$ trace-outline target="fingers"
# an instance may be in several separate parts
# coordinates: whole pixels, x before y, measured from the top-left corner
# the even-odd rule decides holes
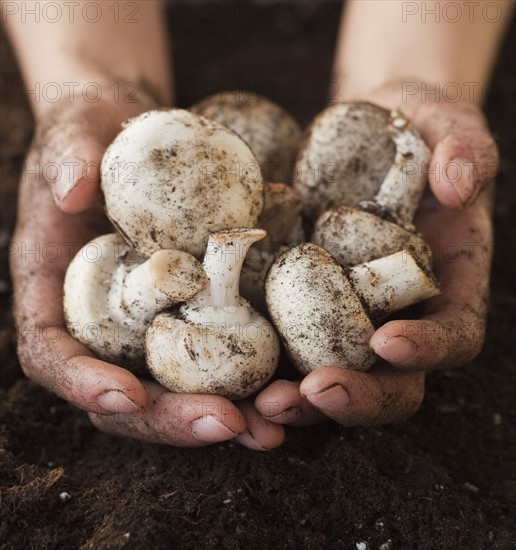
[[[444,206],[461,209],[472,204],[484,187],[493,183],[498,169],[499,158],[496,144],[490,133],[483,115],[479,108],[469,103],[448,103],[443,100],[437,103],[424,103],[420,105],[415,116],[414,123],[433,152],[428,171],[429,183],[435,195]]]
[[[10,260],[15,293],[15,313],[18,335],[18,348],[21,365],[28,376],[83,409],[106,412],[129,412],[146,404],[148,399],[145,390],[134,376],[123,368],[95,359],[88,350],[70,337],[64,327],[63,310],[63,281],[65,270],[77,250],[96,233],[101,224],[97,214],[92,212],[78,216],[69,216],[59,211],[53,203],[45,183],[37,172],[23,174],[20,192],[20,205],[17,230],[11,243]],[[32,152],[29,157],[29,163],[37,164],[38,155]]]
[[[141,384],[136,377],[126,370],[94,358],[89,351],[70,336],[64,327],[62,307],[63,293],[62,271],[59,266],[53,271],[49,265],[34,266],[25,264],[18,258],[13,264],[13,276],[15,288],[15,312],[18,336],[18,352],[21,366],[28,377],[81,408],[89,411],[100,412],[131,412],[147,404],[147,396]]]
[[[168,392],[160,386],[151,382],[142,382],[150,398],[147,406],[138,412],[120,415],[105,415],[90,413],[90,419],[96,427],[107,433],[159,443],[163,443],[178,446],[202,446],[235,438],[244,432],[246,428],[245,418],[234,404],[219,396],[188,394],[176,394]]]
[[[470,254],[460,248],[468,246],[460,241],[453,244],[459,248],[454,262],[441,262],[436,269],[436,275],[441,284],[442,294],[428,301],[426,305],[427,314],[420,320],[398,320],[389,322],[379,328],[371,337],[370,344],[375,353],[396,367],[417,370],[426,370],[448,368],[463,365],[472,359],[480,352],[485,336],[485,323],[489,276],[489,258],[483,256],[486,250],[480,247]],[[469,241],[470,249],[474,242]]]
[[[28,377],[81,408],[89,411],[109,413],[129,413],[147,404],[147,394],[138,379],[127,370],[94,358],[89,351],[70,336],[64,327],[63,310],[63,277],[66,261],[52,263],[37,257],[37,242],[27,233],[19,232],[14,239],[19,252],[11,258],[11,263],[15,293],[15,313],[18,337],[18,353],[21,366]],[[60,243],[62,238],[56,232],[54,241],[47,241],[45,227],[40,227],[39,235],[43,242]],[[24,255],[21,251],[24,245],[34,253]],[[55,232],[57,226],[52,226],[50,233]],[[43,207],[42,216],[46,213]]]
[[[435,262],[434,272],[441,284],[441,295],[430,300],[425,305],[426,315],[420,320],[404,320],[388,322],[375,332],[369,344],[378,355],[396,367],[417,370],[444,368],[462,365],[477,355],[481,349],[484,339],[492,250],[492,229],[488,208],[482,199],[473,206],[460,212],[454,212],[439,206],[434,199],[427,206],[420,210],[416,222],[432,249]]]
[[[301,383],[282,380],[275,382],[260,393],[255,402],[257,410],[270,421],[295,426],[304,426],[317,423],[330,418],[346,426],[380,424],[404,419],[417,411],[421,404],[424,394],[424,374],[398,371],[387,365],[379,365],[368,373],[364,373],[336,367],[322,367],[309,374]]]
[[[326,416],[346,426],[381,424],[404,419],[416,412],[420,406],[424,395],[424,374],[403,372],[386,365],[379,365],[368,373],[353,371],[336,367],[322,367],[308,375],[301,383],[300,392],[313,406]]]
[[[244,418],[246,423],[246,430],[237,437],[236,441],[251,449],[261,451],[266,451],[275,448],[282,444],[285,436],[284,430],[281,426],[266,419],[259,413],[250,398],[236,403]]]
[[[312,406],[310,402],[303,397],[300,392],[300,381],[277,380],[264,389],[255,399],[255,407],[262,416],[271,422],[279,424],[286,424],[294,426],[305,426],[314,424],[325,420],[324,414]]]
[[[484,341],[485,327],[483,320],[466,312],[461,311],[456,308],[451,308],[419,321],[393,321],[380,328],[372,337],[370,343],[375,353],[396,367],[414,370],[424,370],[443,369],[462,365],[473,359],[480,351]]]
[[[54,324],[34,322],[28,319],[18,323],[18,350],[21,367],[28,377],[80,408],[85,410],[106,414],[119,413],[126,414],[139,410],[147,404],[148,397],[140,381],[130,372],[120,367],[94,358],[88,350],[72,338],[63,327]]]
[[[219,396],[191,394],[176,394],[168,392],[161,386],[150,382],[142,382],[150,398],[148,406],[130,414],[110,415],[90,413],[90,418],[94,425],[103,431],[121,436],[126,436],[148,441],[179,446],[199,446],[233,439],[251,450],[266,451],[278,446],[284,441],[284,431],[282,427],[266,420],[257,412],[250,400],[242,401],[234,404]]]

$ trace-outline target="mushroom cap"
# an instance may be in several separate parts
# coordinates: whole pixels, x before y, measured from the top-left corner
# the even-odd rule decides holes
[[[146,334],[146,354],[148,367],[155,379],[166,388],[174,392],[222,395],[229,399],[235,400],[247,397],[264,385],[270,378],[276,369],[279,353],[279,341],[272,325],[262,317],[254,313],[248,323],[232,326],[211,322],[195,324],[178,317],[172,313],[161,313],[153,320]]]
[[[430,247],[419,233],[409,230],[369,212],[346,206],[340,206],[331,209],[321,215],[315,225],[311,241],[328,251],[338,263],[344,266],[353,266],[390,255],[406,248],[412,251],[427,268],[431,269],[432,255]]]
[[[169,304],[173,301],[175,303],[189,300],[199,292],[208,286],[209,283],[201,263],[196,260],[192,255],[178,250],[159,250],[153,254],[149,260],[149,274],[156,288],[162,296],[162,301]]]
[[[256,156],[260,165],[264,181],[291,181],[291,174],[294,166],[295,158],[301,138],[301,129],[294,119],[283,109],[278,105],[263,97],[248,91],[227,91],[210,96],[192,107],[191,111],[228,126],[244,139]]]
[[[128,361],[130,365],[144,359],[144,334],[146,326],[139,323],[122,310],[110,307],[113,301],[111,282],[118,277],[120,283],[117,290],[121,293],[121,279],[128,270],[141,264],[145,260],[137,255],[118,234],[108,234],[94,239],[84,246],[76,255],[70,264],[66,273],[64,285],[64,315],[67,328],[72,337],[84,344],[100,358],[109,361]]]
[[[303,373],[308,373],[319,367],[331,365],[357,370],[367,370],[375,360],[375,356],[369,345],[369,340],[373,333],[374,329],[359,299],[355,293],[343,270],[327,251],[312,243],[306,243],[292,248],[278,258],[272,266],[266,280],[266,297],[270,315],[286,347],[287,352],[296,367]]]
[[[216,122],[180,109],[147,112],[125,123],[124,128],[105,152],[101,167],[101,182],[108,216],[127,241],[145,257],[160,249],[175,249],[185,251],[197,257],[201,256],[210,233],[234,227],[256,227],[263,205],[263,184],[257,160],[248,146],[235,132]]]
[[[390,111],[369,103],[350,102],[337,104],[329,107],[320,113],[306,130],[297,159],[294,186],[302,196],[305,207],[304,211],[309,220],[314,221],[323,212],[331,207],[343,204],[354,205],[363,200],[373,200],[395,158],[395,146],[389,134]]]

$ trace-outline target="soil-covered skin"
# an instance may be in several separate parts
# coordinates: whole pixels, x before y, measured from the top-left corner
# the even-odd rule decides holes
[[[487,114],[501,148],[502,164],[495,217],[497,246],[495,250],[487,342],[481,355],[466,368],[429,375],[425,402],[420,412],[402,425],[348,429],[329,423],[312,428],[290,429],[283,447],[263,455],[230,443],[194,450],[153,445],[110,437],[91,428],[85,415],[24,378],[17,362],[6,264],[9,233],[13,226],[16,183],[33,128],[27,105],[9,83],[20,83],[17,69],[4,39],[1,43],[2,108],[1,113],[1,236],[3,251],[0,269],[0,548],[257,548],[419,548],[510,549],[516,547],[516,341],[514,334],[516,315],[516,265],[514,247],[516,240],[516,152],[513,135],[516,118],[516,27],[513,23],[487,100]],[[338,4],[312,3],[312,7],[249,2],[219,4],[175,4],[168,13],[175,46],[178,104],[187,107],[206,95],[226,89],[246,88],[263,94],[288,108],[303,126],[323,107],[340,11]]]

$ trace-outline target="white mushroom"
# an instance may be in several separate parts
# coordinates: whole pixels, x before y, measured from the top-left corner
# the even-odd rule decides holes
[[[249,247],[256,241],[265,237],[265,231],[257,229],[241,229],[216,233],[210,236],[203,264],[209,281],[209,287],[198,294],[176,312],[162,313],[155,318],[146,333],[146,348],[147,364],[154,377],[164,386],[173,392],[219,394],[231,399],[241,399],[253,393],[271,377],[276,367],[279,354],[279,341],[272,325],[251,308],[247,302],[240,297],[238,288],[241,266]]]
[[[262,312],[266,312],[265,293],[265,278],[268,270],[278,255],[294,244],[298,244],[305,241],[301,217],[302,203],[298,193],[290,186],[280,183],[267,183],[265,187],[265,199],[264,208],[260,217],[260,226],[267,232],[267,236],[253,245],[246,256],[242,268],[240,280],[240,293],[245,298],[257,309]]]
[[[208,97],[192,107],[191,111],[216,121],[232,129],[244,139],[258,159],[261,169],[264,181],[285,181],[290,182],[297,152],[301,138],[301,130],[293,118],[283,109],[278,105],[263,97],[247,91],[227,91]]]
[[[412,249],[429,268],[431,264],[431,250],[412,224],[413,218],[418,206],[426,184],[426,169],[430,156],[429,150],[419,135],[411,128],[407,119],[399,111],[393,111],[390,116],[389,132],[396,149],[395,159],[374,199],[370,201],[362,201],[355,207],[342,205],[331,209],[321,215],[315,226],[311,240],[329,251],[337,261],[343,265],[352,265],[389,255],[406,247]]]
[[[332,365],[357,370],[368,370],[377,358],[368,344],[379,320],[390,313],[439,294],[438,285],[431,273],[407,250],[347,270],[342,268],[327,251],[312,243],[307,243],[292,248],[277,259],[270,269],[266,282],[266,296],[270,315],[286,347],[289,357],[301,372],[308,373],[319,367]]]
[[[355,205],[358,201],[370,199],[374,197],[393,162],[395,150],[388,131],[390,115],[389,111],[371,103],[350,102],[330,106],[317,116],[306,131],[297,159],[294,186],[303,199],[305,216],[313,222],[323,212],[332,207],[342,205]]]
[[[180,109],[149,111],[127,122],[122,131],[108,148],[102,160],[102,186],[108,216],[127,241],[145,258],[160,249],[176,249],[188,252],[198,257],[202,256],[210,233],[233,227],[255,227],[263,207],[263,186],[259,165],[251,150],[235,132],[216,122]]]
[[[192,255],[176,250],[164,250],[156,252],[146,261],[132,250],[119,234],[110,234],[96,238],[81,249],[68,267],[64,287],[64,311],[67,327],[71,335],[97,354],[100,358],[111,361],[137,363],[144,358],[144,337],[146,329],[156,313],[176,303],[190,299],[198,292],[207,286],[208,282],[201,264]]]

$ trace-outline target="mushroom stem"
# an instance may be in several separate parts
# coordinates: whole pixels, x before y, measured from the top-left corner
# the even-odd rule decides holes
[[[439,294],[439,286],[434,276],[419,263],[414,255],[407,248],[397,253],[372,261],[361,264],[350,269],[348,277],[355,291],[362,301],[367,306],[370,317],[376,320],[383,318],[396,311]]]
[[[146,353],[147,363],[154,377],[171,391],[182,393],[203,393],[223,395],[230,399],[241,399],[250,395],[271,377],[277,365],[279,354],[279,341],[271,324],[238,295],[240,271],[247,251],[254,242],[265,237],[266,231],[258,229],[233,229],[210,235],[204,261],[204,271],[208,279],[208,287],[176,310],[159,314],[153,321],[146,333]]]
[[[394,221],[400,225],[411,225],[414,216],[417,209],[426,184],[426,171],[430,156],[430,151],[420,136],[410,128],[408,119],[399,111],[391,111],[389,123],[389,133],[396,146],[396,153],[394,162],[387,174],[373,202],[365,201],[359,204],[365,209],[394,218]]]
[[[217,308],[237,307],[240,305],[239,284],[240,274],[243,262],[249,249],[252,244],[266,237],[266,231],[259,229],[234,229],[210,235],[204,259],[203,266],[209,281],[208,288],[197,295],[194,302],[199,306],[210,306]]]

